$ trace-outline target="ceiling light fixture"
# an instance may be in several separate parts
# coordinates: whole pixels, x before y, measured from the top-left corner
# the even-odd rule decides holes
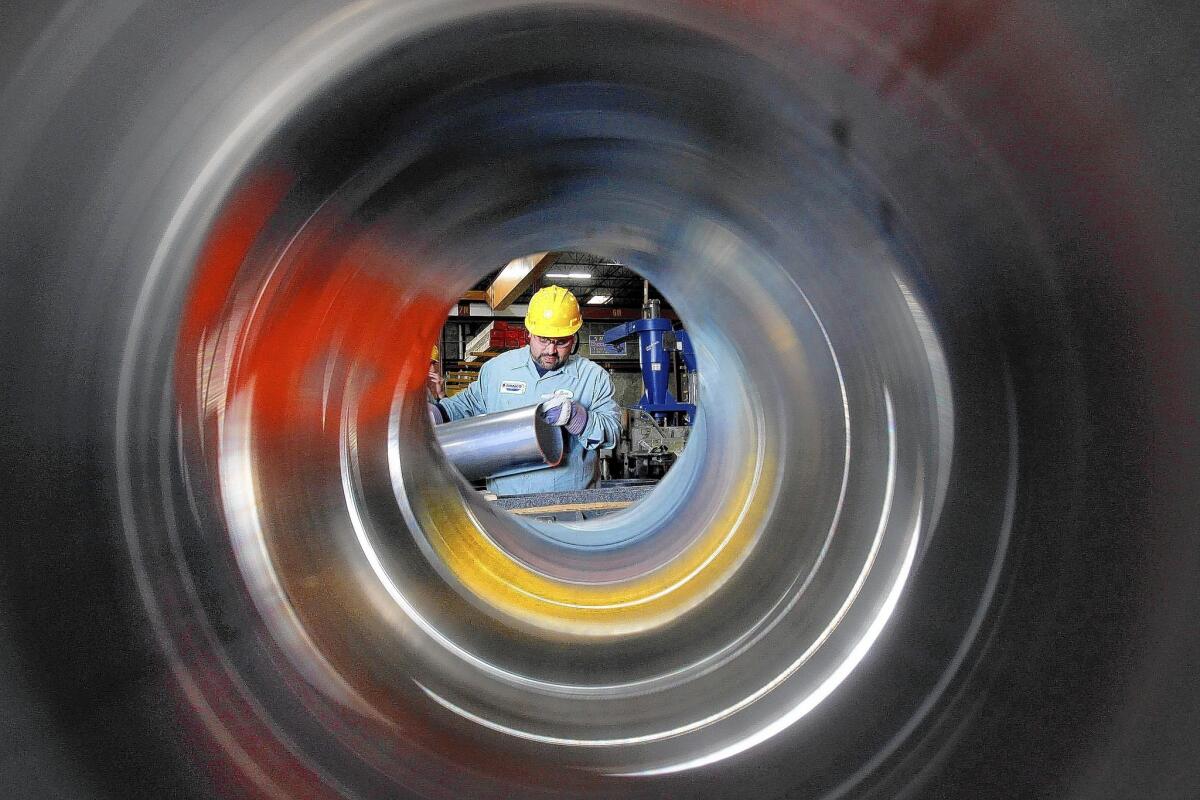
[[[591,305],[597,305],[605,303],[611,300],[612,297],[608,295],[594,295],[588,299],[586,304]]]
[[[546,273],[545,277],[550,278],[563,278],[588,279],[592,277],[591,273],[585,272],[571,272],[569,273]]]

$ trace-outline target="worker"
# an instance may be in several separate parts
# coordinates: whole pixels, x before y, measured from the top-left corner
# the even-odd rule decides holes
[[[548,286],[533,294],[524,323],[530,334],[529,345],[500,354],[482,366],[478,379],[457,395],[436,401],[446,421],[538,404],[547,423],[561,427],[568,434],[562,461],[559,466],[488,479],[488,489],[498,495],[508,495],[581,490],[597,485],[599,477],[599,449],[615,447],[620,431],[619,413],[610,376],[603,368],[586,358],[575,355],[582,318],[577,299],[564,287]]]
[[[427,382],[427,399],[430,410],[430,419],[433,424],[438,424],[444,421],[441,412],[437,410],[436,402],[446,396],[441,368],[439,348],[435,345],[432,349]]]
[[[432,349],[428,377],[428,395],[429,402],[434,403],[438,400],[446,397],[444,378],[442,372],[439,348],[435,345]]]

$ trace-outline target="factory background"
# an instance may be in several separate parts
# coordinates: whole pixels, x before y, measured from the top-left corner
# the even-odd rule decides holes
[[[498,268],[477,282],[450,311],[439,338],[439,357],[448,396],[453,397],[477,379],[482,366],[502,353],[528,345],[529,335],[523,324],[530,299],[538,290],[553,285],[563,286],[575,296],[584,318],[574,355],[591,359],[606,370],[613,383],[615,401],[621,408],[621,437],[616,447],[600,451],[601,481],[596,491],[559,496],[540,496],[525,503],[531,508],[555,508],[541,517],[554,521],[596,517],[641,499],[681,455],[694,422],[686,412],[647,414],[642,408],[651,400],[645,387],[654,380],[645,373],[651,367],[665,371],[669,402],[696,404],[699,376],[689,373],[675,337],[685,338],[683,322],[666,296],[631,268],[605,256],[576,251],[535,253]],[[623,325],[651,317],[664,320],[663,329],[669,325],[668,346],[658,364],[643,363],[640,337],[630,334],[611,342]],[[501,501],[502,506],[521,507],[518,501]]]

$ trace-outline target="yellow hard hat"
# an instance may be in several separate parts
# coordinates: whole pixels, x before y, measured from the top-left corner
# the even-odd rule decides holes
[[[430,360],[435,362],[440,360],[440,353],[439,348],[435,345],[432,349],[431,359]]]
[[[551,285],[540,290],[534,294],[529,303],[525,326],[531,334],[549,338],[556,338],[569,336],[577,332],[583,324],[579,305],[575,297],[565,288],[555,285]]]

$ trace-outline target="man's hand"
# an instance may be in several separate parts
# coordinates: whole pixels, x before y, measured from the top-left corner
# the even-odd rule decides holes
[[[572,414],[573,401],[566,396],[558,395],[542,404],[542,417],[548,424],[556,426],[566,426]]]
[[[572,435],[579,436],[587,424],[588,412],[585,407],[565,396],[559,396],[542,404],[542,414],[545,421],[552,425],[563,427]]]
[[[446,397],[444,382],[444,378],[436,368],[431,367],[428,376],[428,382],[429,388],[435,398],[442,399]]]

